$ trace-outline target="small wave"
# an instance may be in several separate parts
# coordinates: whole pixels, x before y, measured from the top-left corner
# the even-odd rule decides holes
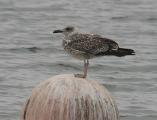
[[[41,50],[41,48],[35,47],[31,47],[29,48],[25,48],[28,49],[30,51],[35,53],[39,50]]]
[[[120,118],[131,117],[131,118],[134,117],[141,117],[148,118],[146,117],[156,118],[157,116],[157,115],[153,115],[149,114],[151,115],[120,115]]]
[[[131,117],[128,115],[120,115],[120,118],[127,117]]]
[[[125,20],[129,18],[128,16],[114,16],[116,17],[111,17],[112,20]]]
[[[22,51],[23,52],[27,52],[27,51],[31,52],[36,53],[40,51],[47,52],[48,53],[52,53],[52,51],[56,53],[57,52],[63,52],[63,49],[54,47],[53,46],[47,47],[39,47],[34,46],[30,47],[18,47],[14,48],[16,47],[10,48],[0,48],[0,51],[7,51],[18,52]]]
[[[153,22],[154,20],[154,22],[157,21],[157,18],[153,17],[149,18],[146,20],[149,21]]]
[[[55,5],[48,4],[46,5],[41,5],[43,6],[37,5],[28,5],[27,7],[27,5],[24,7],[19,6],[13,7],[4,7],[0,8],[1,12],[5,11],[9,11],[14,12],[19,11],[24,12],[29,11],[33,12],[46,11],[53,11],[51,10],[56,11],[64,11],[69,10],[63,6],[65,6],[65,4],[61,4]]]
[[[59,66],[67,68],[72,68],[76,70],[80,70],[80,68],[78,66],[70,64],[61,63],[57,63],[56,66]]]
[[[27,50],[31,52],[35,53],[39,50],[41,50],[41,48],[37,47],[23,47],[19,48],[11,48],[7,50],[16,51],[20,51]]]

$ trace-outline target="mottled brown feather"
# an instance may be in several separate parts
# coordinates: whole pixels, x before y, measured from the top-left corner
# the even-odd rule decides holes
[[[69,37],[69,41],[65,47],[67,46],[73,49],[77,50],[91,54],[95,54],[94,55],[104,52],[102,53],[112,50],[117,50],[118,48],[118,44],[114,41],[110,39],[104,38],[98,35],[86,34],[82,34],[76,33],[70,36]]]

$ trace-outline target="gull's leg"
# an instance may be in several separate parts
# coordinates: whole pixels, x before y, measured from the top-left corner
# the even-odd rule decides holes
[[[84,65],[83,74],[75,74],[75,77],[86,78],[87,77],[87,73],[89,62],[88,60],[84,60]]]
[[[87,77],[87,73],[89,62],[88,58],[87,60],[84,60],[84,73],[83,78],[86,78]]]

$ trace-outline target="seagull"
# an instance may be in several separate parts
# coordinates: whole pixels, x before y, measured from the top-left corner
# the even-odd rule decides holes
[[[54,30],[53,33],[62,33],[64,36],[62,44],[64,48],[65,51],[70,54],[74,57],[76,58],[84,61],[84,65],[83,74],[75,74],[75,77],[87,78],[87,72],[89,63],[89,59],[96,57],[103,56],[113,56],[122,57],[128,55],[135,55],[135,51],[131,49],[124,48],[120,48],[118,44],[118,43],[113,40],[106,38],[96,34],[90,34],[75,32],[75,28],[72,26],[68,26],[63,29],[58,30]]]

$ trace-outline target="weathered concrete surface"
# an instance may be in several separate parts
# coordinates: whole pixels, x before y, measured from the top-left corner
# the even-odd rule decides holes
[[[58,75],[51,78],[41,83],[33,90],[32,94],[25,104],[21,114],[21,120],[119,120],[119,116],[117,107],[113,99],[109,93],[105,88],[94,81],[81,78],[74,77],[74,75],[71,75],[68,74],[64,75]]]

